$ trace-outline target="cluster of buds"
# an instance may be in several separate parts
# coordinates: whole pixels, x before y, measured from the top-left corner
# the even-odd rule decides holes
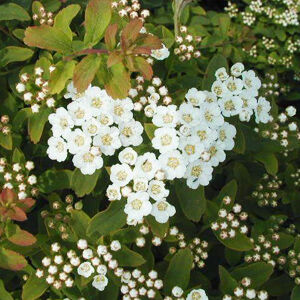
[[[143,237],[149,235],[150,231],[149,227],[144,224],[143,223],[140,227],[139,232],[141,235],[136,238],[135,243],[137,247],[142,248],[146,246],[146,239],[147,238]],[[162,244],[163,240],[163,239],[157,236],[153,236],[151,239],[151,242],[153,246],[158,247]]]
[[[274,268],[277,263],[279,267],[285,264],[286,260],[284,256],[280,256],[280,249],[278,243],[280,239],[280,235],[277,233],[273,233],[270,237],[262,234],[256,237],[251,239],[254,245],[254,248],[248,252],[244,258],[245,262],[250,263],[262,261],[271,264]]]
[[[291,278],[293,278],[296,285],[300,285],[300,253],[294,250],[290,250],[288,253],[287,259],[287,263],[288,273]]]
[[[252,287],[251,288],[252,280],[248,277],[244,277],[239,283],[237,287],[234,290],[233,295],[229,295],[229,294],[223,296],[222,300],[232,300],[247,299],[260,300],[264,300],[268,299],[268,295],[267,291],[262,290],[258,291]]]
[[[4,135],[8,135],[11,131],[10,125],[8,124],[10,120],[8,115],[2,115],[0,119],[0,133],[1,131]]]
[[[291,174],[290,175],[290,176],[293,180],[293,182],[295,186],[295,187],[299,187],[300,185],[300,169],[299,167],[296,171]]]
[[[174,50],[174,54],[179,56],[179,60],[182,61],[190,60],[192,58],[199,58],[201,55],[200,51],[197,49],[199,46],[200,41],[201,42],[202,38],[198,36],[194,36],[188,33],[188,30],[186,26],[180,26],[180,35],[179,35],[175,38],[175,42],[178,44]]]
[[[260,131],[261,137],[268,138],[275,141],[279,141],[281,146],[285,148],[290,144],[297,143],[300,138],[299,126],[295,120],[290,119],[296,115],[296,108],[292,106],[288,106],[285,110],[285,112],[280,113],[277,118],[277,119],[270,123],[271,127],[270,129],[262,130],[255,128],[255,131],[259,133]]]
[[[282,181],[276,176],[271,176],[267,174],[264,174],[262,178],[252,193],[252,198],[256,200],[259,207],[260,206],[261,207],[266,206],[277,207],[279,202],[280,198],[279,190],[282,185]]]
[[[42,259],[42,263],[43,267],[37,269],[35,274],[39,278],[44,278],[47,283],[52,286],[56,289],[60,289],[64,287],[71,288],[74,284],[74,280],[72,276],[72,270],[80,264],[80,259],[73,250],[68,251],[66,257],[63,253],[61,245],[58,243],[53,243],[51,246],[50,256],[46,256]]]
[[[14,191],[18,194],[18,199],[23,200],[28,197],[34,197],[38,195],[38,190],[36,186],[37,182],[37,177],[30,173],[34,168],[34,164],[32,161],[28,161],[24,164],[20,163],[9,164],[6,159],[2,157],[0,160],[0,182],[4,182],[0,189],[10,189]]]
[[[129,90],[129,96],[133,99],[134,103],[134,111],[141,111],[144,109],[145,114],[147,117],[151,117],[154,115],[156,106],[161,102],[165,105],[168,105],[172,103],[172,99],[169,94],[167,87],[162,84],[162,80],[158,77],[154,77],[150,82],[146,81],[142,76],[137,76],[134,83],[134,87]]]
[[[112,2],[112,8],[117,12],[120,17],[129,17],[130,19],[134,19],[138,18],[144,22],[145,22],[146,18],[150,16],[150,11],[146,9],[141,9],[141,5],[139,1],[140,0],[117,0]]]
[[[47,107],[54,107],[55,103],[54,98],[49,95],[48,82],[45,78],[45,70],[40,67],[36,67],[32,76],[27,73],[21,74],[20,78],[20,82],[16,86],[16,90],[21,94],[23,99],[26,104],[30,105],[33,113],[38,113],[42,105],[46,104]],[[56,68],[52,65],[49,69],[50,74]]]
[[[72,209],[81,210],[82,206],[82,202],[80,201],[74,204],[74,200],[72,195],[67,195],[65,198],[65,202],[56,200],[52,202],[50,208],[52,209],[49,211],[44,209],[41,213],[41,217],[45,220],[45,224],[49,229],[54,231],[59,234],[62,240],[72,240],[73,233],[69,225],[71,218],[71,213]]]
[[[208,242],[197,237],[193,238],[190,242],[187,242],[184,233],[179,232],[178,227],[174,226],[169,229],[169,235],[175,237],[177,241],[177,245],[169,247],[169,253],[172,255],[176,253],[178,249],[189,248],[190,248],[191,251],[193,256],[193,268],[197,267],[201,269],[205,267],[205,261],[208,257],[208,253],[207,250],[208,246]]]
[[[33,14],[32,19],[37,23],[41,25],[46,24],[52,26],[54,22],[54,17],[52,12],[47,12],[44,7],[44,6],[41,5],[38,9],[36,13]]]
[[[228,196],[223,197],[223,204],[221,208],[218,212],[218,218],[215,222],[211,223],[211,229],[216,232],[220,239],[225,240],[223,239],[228,239],[235,238],[237,230],[242,234],[248,234],[248,228],[243,222],[247,220],[248,214],[242,211],[242,206],[236,203],[232,207],[232,199]]]
[[[163,288],[163,281],[158,278],[158,273],[154,270],[152,270],[146,274],[143,274],[141,270],[137,269],[132,270],[134,271],[124,271],[121,277],[121,281],[122,285],[120,290],[123,295],[122,299],[125,300],[136,299],[140,299],[140,297],[145,297],[148,299],[154,299],[156,296],[158,291]]]
[[[237,17],[238,15],[239,10],[236,4],[231,2],[232,1],[228,1],[227,5],[224,9],[228,14],[230,17],[231,18]]]
[[[264,80],[262,84],[262,89],[261,89],[263,96],[267,97],[270,96],[279,96],[280,94],[284,94],[288,92],[289,92],[289,87],[278,83],[278,80],[275,75],[270,73],[266,73]]]

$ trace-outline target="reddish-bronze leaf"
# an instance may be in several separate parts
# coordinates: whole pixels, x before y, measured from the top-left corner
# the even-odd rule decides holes
[[[19,228],[18,228],[16,232],[16,233],[9,237],[8,238],[9,241],[14,244],[21,246],[30,246],[36,243],[36,238],[30,233],[26,231]]]
[[[139,19],[134,19],[130,21],[122,31],[121,38],[121,46],[123,50],[124,51],[129,48],[129,46],[133,44],[139,36],[140,35],[140,31],[143,26],[143,22]]]
[[[27,210],[33,206],[35,203],[37,201],[31,198],[26,198],[22,200],[18,200],[22,203],[22,208],[24,207],[25,210]]]
[[[87,89],[89,85],[93,80],[98,69],[101,61],[101,59],[98,55],[94,54],[90,54],[85,57],[81,61],[75,68],[73,77],[73,81],[76,88],[78,92],[83,92]]]
[[[12,220],[19,221],[23,221],[27,220],[27,216],[25,212],[20,208],[16,206],[14,207],[8,211],[7,216],[11,218]]]
[[[111,50],[115,48],[116,44],[116,36],[118,29],[118,24],[113,24],[109,25],[105,33],[105,43],[107,47],[107,49]]]
[[[123,57],[119,51],[113,51],[115,52],[111,52],[108,57],[107,64],[108,68],[109,68],[114,65],[121,62],[123,59]]]
[[[137,70],[138,71],[148,80],[150,80],[151,79],[153,75],[153,71],[151,66],[144,58],[140,57],[136,57],[134,60],[134,64]]]
[[[25,258],[20,254],[14,251],[1,247],[0,250],[0,267],[2,268],[11,270],[16,271],[22,270],[23,268],[27,266],[27,262]]]
[[[161,40],[157,37],[153,35],[147,34],[141,34],[140,38],[137,41],[137,47],[135,48],[142,48],[151,50],[160,49],[162,48],[162,44]]]

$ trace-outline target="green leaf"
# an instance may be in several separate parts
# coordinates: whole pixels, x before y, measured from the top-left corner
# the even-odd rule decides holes
[[[230,249],[237,251],[247,251],[253,249],[254,246],[250,239],[245,235],[240,233],[239,231],[236,231],[236,234],[234,238],[222,239],[216,234],[215,234],[218,240],[224,245]]]
[[[36,144],[40,141],[44,128],[45,125],[48,120],[48,117],[51,112],[51,108],[44,108],[40,110],[40,112],[32,114],[29,118],[28,123],[28,131],[31,141],[35,144]]]
[[[72,217],[70,225],[73,230],[76,234],[78,238],[85,238],[86,236],[86,229],[87,229],[91,219],[90,218],[85,212],[78,210],[72,210],[71,213]]]
[[[94,174],[90,175],[83,175],[80,170],[81,169],[75,169],[72,176],[71,182],[71,186],[72,188],[75,192],[78,197],[82,197],[91,193],[95,187],[97,183],[99,177],[101,173],[101,170],[97,170]]]
[[[71,182],[73,174],[74,173],[70,170],[48,170],[42,174],[39,178],[39,187],[40,191],[47,194],[57,190],[71,189]]]
[[[12,150],[12,143],[13,145],[12,137],[11,133],[7,134],[3,134],[3,132],[0,132],[0,146],[8,150]]]
[[[213,83],[216,79],[215,77],[215,73],[219,68],[224,67],[228,69],[228,66],[226,58],[223,55],[219,54],[215,54],[208,64],[204,77],[202,84],[202,89],[210,91]]]
[[[87,230],[87,234],[90,236],[96,233],[102,235],[106,235],[111,233],[123,227],[126,223],[126,215],[124,212],[125,200],[121,200],[119,201],[115,201],[110,204],[107,209],[96,214],[91,220],[88,226]]]
[[[76,62],[74,61],[60,61],[55,65],[55,69],[51,74],[49,84],[50,93],[53,94],[57,94],[61,92],[65,87],[67,81],[73,77],[73,75],[75,67]]]
[[[76,4],[72,4],[59,11],[54,20],[54,27],[62,31],[72,40],[73,34],[70,28],[70,25],[72,21],[78,13],[80,10],[80,5]]]
[[[164,238],[166,235],[168,231],[169,227],[169,222],[163,223],[158,223],[153,216],[147,216],[145,219],[151,230],[154,235],[160,237],[160,238]]]
[[[25,159],[24,153],[18,148],[15,148],[12,156],[12,162],[15,163],[20,163],[24,164],[26,160]]]
[[[239,125],[235,125],[237,132],[235,139],[235,145],[233,151],[235,151],[237,153],[241,154],[245,153],[246,147],[246,143],[244,134]]]
[[[153,75],[153,71],[151,66],[147,61],[145,58],[137,56],[137,57],[134,58],[134,66],[136,70],[142,74],[145,79],[150,80],[152,80],[151,79]]]
[[[233,278],[230,274],[223,266],[219,266],[220,285],[220,290],[221,290],[223,294],[233,294],[234,290],[238,285],[237,281]]]
[[[6,20],[10,20],[29,21],[30,19],[30,17],[26,10],[22,7],[14,3],[8,3],[6,4],[0,5],[0,21]]]
[[[231,208],[233,207],[237,192],[238,186],[236,180],[232,180],[229,182],[222,188],[217,197],[221,204],[222,206],[223,204],[223,199],[225,196],[229,196],[231,199],[232,200],[230,205],[226,205],[227,208]]]
[[[266,171],[270,174],[275,176],[278,171],[278,161],[276,157],[273,153],[267,152],[262,152],[254,155],[254,158],[258,161],[264,164]]]
[[[40,278],[36,277],[34,273],[32,274],[31,274],[29,278],[23,286],[22,295],[22,300],[32,300],[39,299],[45,292],[47,290],[49,286],[46,282],[44,278]]]
[[[22,270],[25,266],[26,268],[27,263],[26,259],[20,254],[14,251],[4,248],[5,247],[0,247],[0,268],[2,268],[10,270],[17,271]]]
[[[74,84],[78,92],[82,92],[86,90],[91,82],[92,82],[99,68],[101,62],[101,58],[98,55],[94,54],[90,54],[80,61],[80,63],[76,65],[74,72],[73,78]]]
[[[91,0],[88,4],[85,13],[85,28],[86,32],[84,38],[84,42],[86,46],[90,47],[96,45],[100,40],[103,36],[106,29],[110,22],[111,16],[111,1],[107,0]]]
[[[45,25],[38,26],[28,27],[25,31],[24,43],[28,46],[33,47],[37,47],[43,49],[55,51],[59,52],[64,54],[72,52],[72,40],[66,33],[61,30],[57,28]]]
[[[13,46],[9,46],[2,49],[1,48],[0,55],[0,64],[2,67],[12,62],[15,62],[24,61],[32,57],[33,53],[34,53],[31,49],[22,47]]]
[[[289,299],[294,300],[299,300],[300,298],[300,288],[299,286],[295,286],[293,290],[292,291],[291,298]]]
[[[169,264],[169,266],[165,274],[164,281],[164,289],[166,294],[170,295],[171,291],[174,286],[178,286],[185,290],[187,288],[190,278],[190,272],[192,268],[193,258],[190,248],[186,248],[178,251],[172,258]]]
[[[206,200],[203,186],[200,186],[196,189],[191,189],[184,183],[179,180],[175,182],[175,188],[178,199],[183,212],[188,219],[193,221],[195,222],[199,222],[202,216],[206,209]]]
[[[9,292],[6,291],[4,284],[2,280],[0,280],[0,299],[3,300],[14,300],[12,296],[11,296]]]
[[[259,288],[269,279],[273,272],[273,268],[270,264],[262,262],[258,262],[247,266],[239,267],[238,267],[230,273],[236,280],[240,280],[245,277],[250,277],[252,281],[251,287],[255,288],[255,289]]]
[[[150,140],[151,141],[154,137],[155,130],[159,127],[157,127],[151,123],[144,123],[144,128],[146,133]]]
[[[122,248],[118,251],[113,253],[113,257],[117,260],[119,265],[123,267],[136,267],[142,265],[146,262],[142,255],[141,255],[138,253],[133,251],[126,247],[127,246],[122,245]]]

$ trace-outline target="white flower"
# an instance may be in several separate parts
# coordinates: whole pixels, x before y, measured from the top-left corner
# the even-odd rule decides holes
[[[213,93],[208,91],[204,91],[204,92],[206,96],[206,99],[205,97],[204,103],[210,103],[217,102],[217,96]]]
[[[187,162],[191,162],[199,158],[204,149],[204,148],[203,144],[199,143],[199,140],[197,136],[191,136],[187,137],[182,137],[180,140],[179,148],[183,151],[182,152],[184,158]]]
[[[81,93],[78,93],[76,88],[74,87],[74,83],[72,82],[70,82],[67,87],[67,92],[64,96],[65,99],[67,99],[71,98],[73,100],[79,100],[85,96],[85,92]]]
[[[250,71],[246,71],[242,72],[242,77],[244,84],[244,86],[248,89],[250,89],[253,94],[254,98],[255,97],[258,95],[258,91],[257,91],[261,86],[261,82],[259,78],[257,77],[256,76],[254,71],[252,70],[248,70]]]
[[[243,64],[241,63],[235,63],[231,68],[231,74],[236,77],[242,76],[241,75],[245,68]]]
[[[99,291],[103,291],[107,285],[108,284],[108,280],[106,276],[104,275],[99,275],[101,274],[97,275],[93,278],[92,286],[99,290]]]
[[[201,118],[200,109],[195,107],[190,103],[182,103],[179,108],[178,113],[182,124],[185,125],[192,127],[197,125],[200,124]]]
[[[106,265],[102,264],[100,264],[97,268],[97,273],[101,275],[106,275],[107,273],[107,269]]]
[[[16,91],[17,89],[18,93],[21,93],[25,91],[26,87],[23,83],[18,83],[16,86]]]
[[[34,113],[38,113],[40,108],[40,105],[36,104],[33,104],[31,107],[32,112]]]
[[[210,161],[211,166],[215,167],[219,165],[219,163],[224,161],[226,159],[226,155],[224,151],[224,143],[223,143],[219,141],[209,147],[208,151],[210,156],[209,163]]]
[[[148,186],[148,182],[147,178],[135,177],[133,181],[134,181],[133,186],[133,190],[137,192],[139,191],[143,191],[143,192],[147,191]]]
[[[136,221],[140,221],[142,220],[144,216],[146,216],[150,214],[152,209],[152,205],[149,200],[149,196],[148,193],[144,192],[139,192],[135,193],[131,193],[128,197],[127,200],[127,204],[125,205],[124,212],[128,215],[128,219],[134,220]]]
[[[141,156],[138,157],[135,165],[134,172],[134,176],[139,177],[144,177],[148,179],[149,180],[153,179],[155,174],[160,168],[158,161],[156,158],[154,153],[147,152]]]
[[[103,160],[101,156],[92,154],[90,150],[86,150],[88,151],[83,151],[76,154],[74,156],[72,160],[74,164],[75,167],[79,168],[84,175],[92,175],[97,170],[102,168],[103,164]]]
[[[94,137],[93,142],[94,146],[99,146],[101,150],[105,155],[109,155],[110,156],[114,154],[116,149],[119,149],[121,146],[121,142],[119,138],[119,129],[116,127],[101,127],[98,134]]]
[[[69,134],[66,138],[67,139],[69,152],[72,154],[75,154],[83,151],[87,151],[90,147],[91,143],[91,137],[85,134],[81,129],[77,128],[74,131]]]
[[[223,82],[219,80],[216,80],[212,85],[211,89],[212,93],[214,93],[217,97],[221,97],[227,94],[228,92],[227,88],[225,84],[223,84]]]
[[[82,262],[84,263],[80,264],[77,270],[78,274],[86,278],[90,277],[94,272],[95,271],[94,268],[90,262]]]
[[[114,122],[113,117],[110,112],[102,111],[101,112],[97,117],[97,119],[102,126],[109,126],[113,124]]]
[[[236,128],[232,125],[227,122],[225,122],[218,130],[219,138],[218,136],[218,141],[220,141],[224,146],[224,150],[232,150],[234,147],[234,138],[236,134]]]
[[[124,98],[126,99],[122,99],[112,100],[111,114],[113,115],[114,121],[118,124],[122,122],[128,122],[133,118],[133,114],[132,111],[134,106],[132,100],[129,98]]]
[[[204,290],[202,289],[195,289],[191,291],[187,296],[186,300],[209,300],[209,299],[206,294]]]
[[[109,200],[109,201],[113,201],[120,200],[121,199],[120,186],[116,184],[112,184],[110,185],[109,185],[106,191],[106,194]]]
[[[234,116],[240,113],[242,109],[243,103],[242,99],[238,96],[226,95],[225,96],[219,99],[218,103],[220,108],[223,115],[223,116],[227,117]]]
[[[256,297],[256,291],[253,289],[247,289],[246,294],[246,298],[251,299],[255,299]]]
[[[167,47],[163,44],[161,45],[164,46],[160,49],[152,50],[151,52],[151,56],[158,60],[163,60],[167,58],[170,54],[170,52]]]
[[[178,150],[174,150],[160,155],[158,159],[160,167],[165,171],[166,178],[169,180],[173,180],[175,178],[181,178],[185,175],[186,167],[184,157]],[[199,141],[197,141],[197,142],[199,146]],[[197,149],[199,149],[198,146]]]
[[[183,295],[183,291],[181,287],[177,286],[175,286],[174,288],[173,286],[172,293],[176,298],[178,297],[181,297]]]
[[[104,111],[109,111],[110,109],[110,104],[112,100],[107,94],[105,90],[99,89],[101,88],[94,86],[96,87],[91,87],[86,90],[86,94],[87,102],[91,108],[91,112],[93,116],[98,116]]]
[[[271,119],[270,113],[271,107],[270,103],[263,97],[259,97],[256,109],[255,110],[255,119],[256,123],[268,123]]]
[[[67,109],[73,120],[75,125],[77,126],[81,126],[85,121],[90,119],[92,116],[91,110],[87,104],[85,99],[83,99],[83,100],[79,102],[75,101],[68,104]]]
[[[167,197],[168,197],[170,191],[165,188],[165,184],[163,181],[157,180],[152,180],[149,182],[148,193],[151,198],[157,201],[159,201]]]
[[[228,78],[224,83],[229,93],[229,94],[234,95],[239,95],[242,90],[244,86],[244,84],[242,80],[238,78],[232,77],[232,76]]]
[[[257,105],[257,101],[255,97],[253,97],[252,93],[249,93],[249,90],[243,90],[239,96],[241,97],[243,103],[241,112],[239,114],[239,119],[242,121],[246,121],[247,123],[250,119],[253,113],[253,111],[256,107]]]
[[[119,124],[120,138],[122,145],[126,147],[130,145],[136,146],[140,145],[143,141],[142,135],[143,131],[143,127],[141,123],[132,119],[129,122],[125,123],[121,123]]]
[[[67,157],[68,152],[67,151],[68,148],[66,143],[62,138],[58,137],[50,137],[48,141],[48,144],[49,146],[47,150],[47,153],[50,159],[55,160],[56,160],[59,162],[65,161]]]
[[[213,168],[211,167],[210,163],[201,161],[202,160],[196,160],[188,165],[187,170],[185,176],[187,179],[187,184],[190,188],[195,189],[197,189],[199,185],[203,185],[204,186],[208,185],[212,177]]]
[[[185,97],[188,101],[190,103],[194,106],[200,106],[204,101],[206,97],[205,93],[201,91],[199,91],[195,88],[190,88],[192,89],[189,89],[185,96]]]
[[[291,117],[295,116],[297,111],[295,107],[293,106],[289,106],[286,108],[286,112],[289,117]]]
[[[164,153],[177,148],[179,144],[179,137],[177,136],[177,132],[174,128],[170,128],[164,127],[166,128],[160,128],[156,129],[154,133],[154,137],[152,140],[152,144],[154,148],[159,150],[160,153]]]
[[[150,118],[151,117],[153,117],[155,112],[157,108],[157,105],[154,103],[152,103],[150,104],[146,106],[145,105],[144,111],[145,115]]]
[[[66,109],[62,107],[61,107],[57,109],[55,113],[50,114],[48,118],[49,122],[52,126],[52,128],[53,136],[57,137],[62,136],[64,137],[70,133],[72,128],[74,127],[74,123],[70,115]]]
[[[219,68],[215,73],[215,77],[216,75],[217,80],[224,81],[229,78],[229,76],[227,72],[225,67],[221,67],[223,68]]]
[[[178,120],[177,106],[175,105],[169,105],[167,106],[159,106],[157,107],[154,115],[152,121],[155,126],[160,127],[176,127]]]
[[[215,128],[220,126],[224,123],[224,119],[222,115],[221,116],[221,111],[217,103],[211,102],[213,103],[204,103],[202,106],[200,111],[201,111],[202,118],[210,128]]]
[[[125,163],[129,165],[134,165],[136,161],[137,157],[137,152],[130,147],[128,147],[124,149],[119,153],[118,158],[121,163]]]
[[[215,141],[218,137],[218,134],[216,130],[214,129],[209,128],[206,124],[202,124],[197,126],[192,129],[192,135],[193,135],[197,136],[200,140],[201,144],[206,148],[210,146],[214,140]]]
[[[168,221],[169,217],[171,217],[175,215],[176,211],[175,207],[164,200],[162,200],[155,202],[152,206],[151,216],[152,214],[158,223],[165,223]]]
[[[95,136],[99,131],[101,126],[99,122],[94,118],[90,118],[89,120],[85,121],[82,127],[84,133],[91,136]]]
[[[133,174],[131,168],[126,164],[115,164],[117,165],[113,165],[111,168],[110,180],[115,184],[119,186],[126,186],[132,179],[133,178]]]

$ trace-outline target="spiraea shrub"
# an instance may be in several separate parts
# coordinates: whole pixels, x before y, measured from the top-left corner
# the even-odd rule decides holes
[[[2,0],[0,6],[0,288],[0,300],[141,300],[145,299],[166,300],[300,300],[300,124],[297,109],[300,98],[300,2],[296,0],[243,0],[221,1],[171,0]]]

